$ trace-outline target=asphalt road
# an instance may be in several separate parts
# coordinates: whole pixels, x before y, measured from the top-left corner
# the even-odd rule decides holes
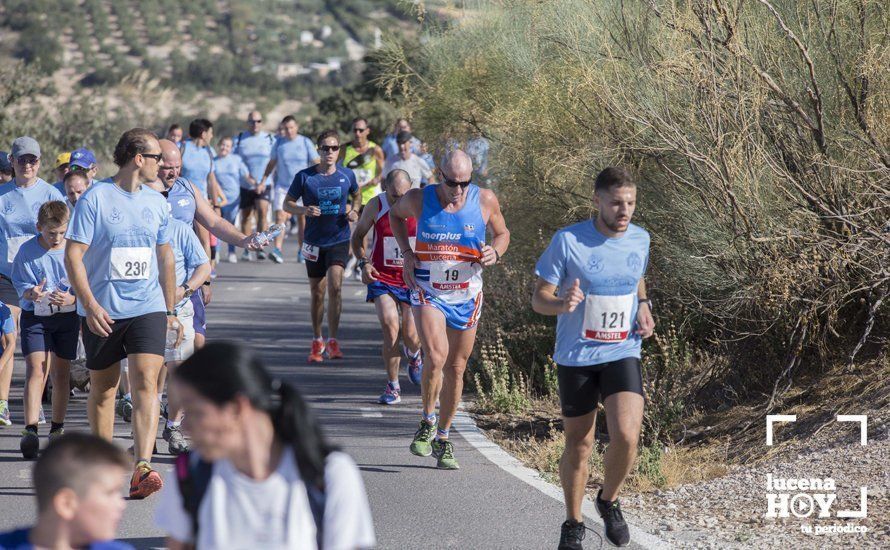
[[[354,280],[345,282],[340,342],[346,358],[309,367],[306,361],[311,334],[308,309],[309,291],[304,267],[296,263],[293,238],[286,248],[287,263],[278,266],[270,262],[221,264],[208,314],[208,339],[230,339],[247,343],[259,350],[275,374],[296,384],[312,402],[329,438],[354,458],[363,472],[380,548],[525,548],[529,549],[556,548],[564,515],[562,503],[521,481],[484,457],[456,431],[451,431],[461,469],[457,471],[438,471],[433,458],[415,457],[407,450],[420,415],[419,388],[412,386],[402,370],[403,401],[398,406],[377,406],[376,399],[385,387],[385,376],[379,349],[379,329],[372,305],[364,303],[364,286]],[[21,391],[25,367],[17,355],[11,402],[14,425],[0,430],[0,530],[32,523],[35,517],[34,495],[30,479],[31,463],[22,461],[18,448],[22,418]],[[156,497],[141,501],[129,501],[118,537],[140,548],[163,547],[162,533],[151,524]],[[85,393],[72,398],[66,429],[87,431]],[[166,454],[166,443],[159,438],[155,466],[165,477],[172,471],[172,458]],[[115,432],[122,446],[129,446],[130,426],[119,421]],[[585,543],[586,548],[600,548],[600,536],[590,532]],[[587,524],[600,530],[601,520],[588,518]],[[41,436],[49,430],[41,425]]]

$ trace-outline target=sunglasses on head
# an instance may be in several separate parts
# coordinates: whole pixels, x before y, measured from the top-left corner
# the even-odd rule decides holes
[[[319,147],[320,151],[325,152],[336,152],[340,150],[340,146],[338,145],[323,145]]]

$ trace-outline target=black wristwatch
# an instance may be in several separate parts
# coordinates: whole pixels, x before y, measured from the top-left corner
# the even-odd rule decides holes
[[[359,269],[363,269],[365,265],[367,265],[369,262],[370,261],[366,258],[361,258],[358,262],[358,267]]]
[[[203,283],[203,286],[211,286],[211,282],[212,281],[208,280]]]
[[[647,299],[642,299],[638,300],[638,304],[645,304],[649,307],[650,313],[653,312],[653,307],[651,299],[645,298]]]

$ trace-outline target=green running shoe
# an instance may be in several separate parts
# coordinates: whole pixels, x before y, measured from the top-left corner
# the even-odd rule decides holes
[[[421,419],[419,427],[409,448],[412,454],[423,457],[430,456],[433,451],[430,443],[432,442],[436,431],[436,424],[430,424]]]
[[[0,400],[0,426],[8,426],[12,425],[8,403],[6,400]]]
[[[432,443],[432,453],[437,459],[437,467],[440,469],[455,470],[459,469],[458,463],[454,457],[454,445],[447,439],[445,440],[434,440]]]

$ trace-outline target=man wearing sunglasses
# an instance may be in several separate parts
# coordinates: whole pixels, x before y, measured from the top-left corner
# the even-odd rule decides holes
[[[481,189],[470,181],[473,171],[472,162],[466,153],[458,149],[444,159],[441,169],[442,183],[408,191],[390,210],[390,227],[404,258],[403,274],[406,284],[412,289],[410,299],[425,356],[422,377],[422,418],[409,449],[417,456],[435,456],[440,469],[459,469],[448,432],[462,395],[464,370],[473,348],[483,301],[482,288],[483,268],[497,264],[509,246],[510,238],[497,198],[492,191]],[[416,242],[413,251],[409,238],[409,218],[417,219]],[[486,244],[486,227],[492,234],[491,244]],[[438,419],[435,408],[437,399],[441,402]]]
[[[288,191],[284,206],[286,212],[307,217],[303,244],[301,249],[310,283],[311,295],[311,315],[314,337],[308,359],[310,363],[324,361],[322,354],[326,352],[329,359],[343,358],[337,339],[341,306],[341,291],[344,269],[349,256],[350,224],[358,219],[361,196],[358,191],[358,184],[353,171],[338,164],[340,145],[337,130],[327,130],[316,139],[321,162],[298,173]],[[328,296],[328,321],[329,337],[326,344],[322,337],[322,322],[324,315],[324,297],[326,289]],[[304,204],[297,203],[301,198]]]
[[[37,214],[40,206],[46,202],[55,200],[64,201],[64,197],[55,187],[38,177],[41,158],[41,152],[38,142],[31,137],[23,136],[14,140],[11,152],[6,160],[14,166],[14,181],[0,187],[0,301],[8,306],[16,323],[17,332],[20,312],[19,296],[11,281],[13,260],[22,244],[31,239],[37,234]],[[8,406],[8,395],[12,374],[12,362],[9,367],[0,372],[0,426],[11,425]]]
[[[415,139],[410,132],[404,131],[398,134],[396,140],[398,145],[399,151],[398,155],[392,156],[387,158],[383,171],[384,177],[394,170],[398,169],[403,170],[408,173],[411,180],[412,188],[420,188],[423,180],[434,183],[434,175],[428,163],[415,153],[413,148]]]
[[[110,441],[114,434],[114,398],[121,376],[121,360],[127,359],[133,408],[132,416],[135,466],[129,493],[131,498],[142,499],[161,489],[163,479],[150,466],[158,422],[157,379],[164,360],[166,336],[172,334],[178,347],[184,330],[175,313],[175,257],[170,245],[168,206],[163,196],[147,185],[157,179],[162,153],[157,137],[148,130],[136,127],[122,135],[114,150],[114,162],[120,169],[110,180],[95,183],[79,200],[66,233],[65,264],[77,302],[77,310],[82,319],[82,331],[87,367],[90,371],[90,394],[88,402],[88,415],[92,432]]]
[[[342,149],[341,163],[355,172],[362,196],[362,208],[366,207],[370,200],[381,192],[382,170],[384,163],[384,155],[382,149],[369,139],[370,127],[366,119],[359,117],[352,121],[352,130],[353,140]]]
[[[247,116],[247,130],[240,133],[234,138],[233,153],[239,155],[247,166],[253,181],[242,179],[241,184],[240,206],[241,212],[241,229],[243,233],[248,234],[252,232],[254,224],[251,218],[255,216],[256,232],[265,231],[268,227],[267,219],[271,198],[271,187],[266,185],[260,185],[266,167],[271,157],[271,153],[276,141],[276,136],[262,130],[263,120],[262,114],[255,110]],[[244,250],[241,257],[242,261],[250,261],[250,255],[249,250]],[[265,260],[265,254],[260,249],[256,254],[258,260]]]

